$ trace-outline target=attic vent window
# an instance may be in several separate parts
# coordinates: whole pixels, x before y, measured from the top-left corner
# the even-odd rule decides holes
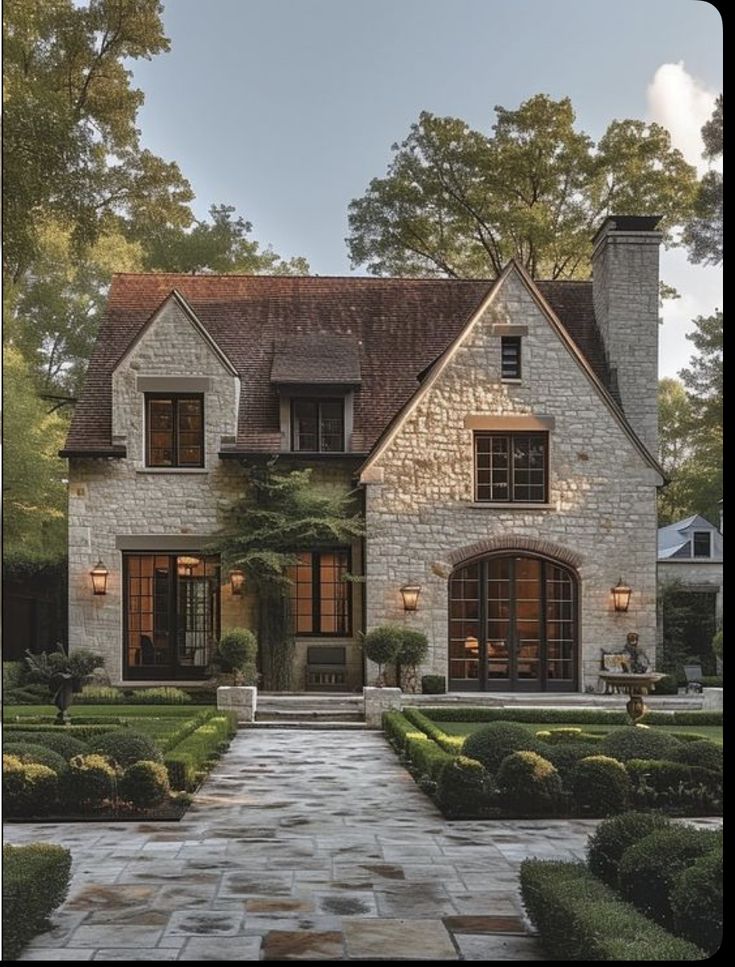
[[[706,531],[702,532],[694,532],[692,540],[692,556],[696,558],[707,558],[711,557],[711,548],[710,533]]]
[[[521,336],[503,336],[501,339],[501,378],[504,380],[519,380],[521,377]]]

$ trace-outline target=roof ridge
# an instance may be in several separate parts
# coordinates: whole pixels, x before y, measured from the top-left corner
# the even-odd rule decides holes
[[[197,274],[174,272],[116,272],[112,273],[112,277],[156,278],[209,279],[238,278],[291,280],[332,280],[382,282],[460,283],[491,283],[495,281],[495,277],[475,278],[445,278],[386,276],[330,275],[287,275],[243,273],[201,273]]]

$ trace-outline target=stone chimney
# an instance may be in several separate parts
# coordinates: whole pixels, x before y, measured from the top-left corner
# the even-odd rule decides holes
[[[662,233],[656,230],[660,216],[611,216],[606,218],[593,239],[593,296],[596,319],[605,347],[613,385],[617,385],[624,412],[630,424],[652,455],[658,456],[658,423],[657,400],[658,376],[659,278],[659,249]]]

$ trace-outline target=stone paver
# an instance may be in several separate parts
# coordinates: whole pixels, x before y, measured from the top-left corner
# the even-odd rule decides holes
[[[595,821],[447,822],[406,773],[381,734],[367,731],[324,732],[270,729],[241,731],[196,797],[186,816],[178,823],[5,824],[7,842],[49,841],[70,847],[74,859],[69,897],[52,919],[52,930],[34,939],[20,960],[131,960],[448,959],[544,959],[536,938],[516,931],[522,917],[517,878],[519,862],[526,856],[580,857]]]

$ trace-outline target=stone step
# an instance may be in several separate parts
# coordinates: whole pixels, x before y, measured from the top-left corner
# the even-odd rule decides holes
[[[359,711],[352,709],[311,709],[307,708],[293,709],[280,709],[264,708],[259,705],[256,711],[256,721],[304,721],[317,720],[340,721],[364,721],[364,715]]]
[[[326,730],[331,731],[347,731],[366,730],[365,721],[333,721],[322,719],[304,721],[292,720],[258,720],[252,723],[239,723],[238,729],[282,729],[312,731]]]

